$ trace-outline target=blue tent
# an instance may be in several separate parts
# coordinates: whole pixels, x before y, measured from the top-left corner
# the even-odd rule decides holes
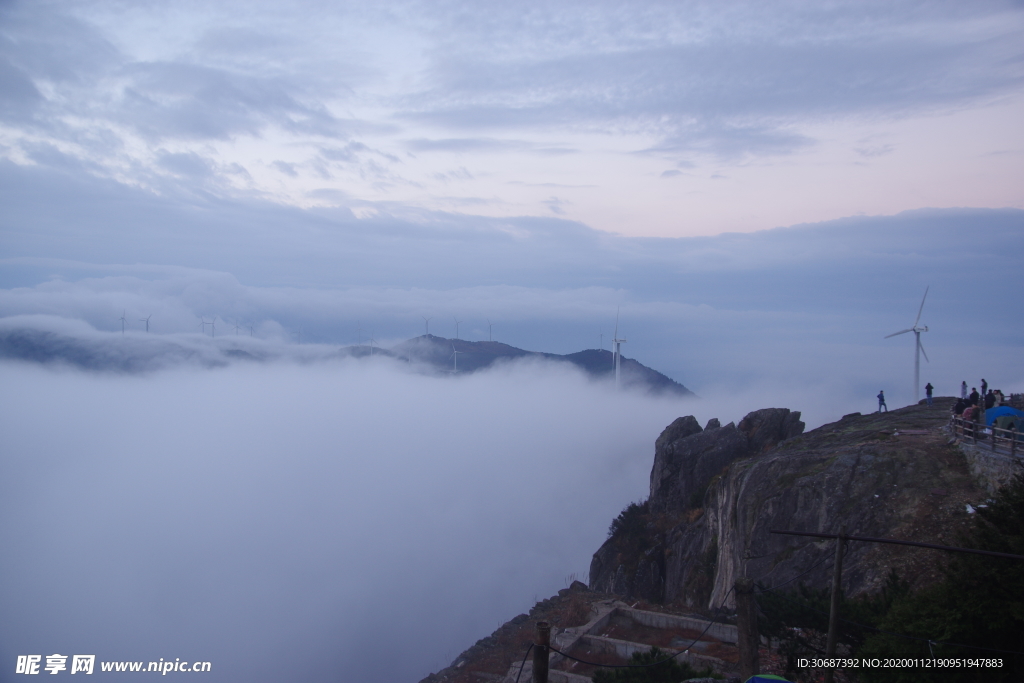
[[[777,683],[778,681],[782,681],[786,683],[792,683],[785,679],[776,675],[764,674],[758,674],[747,679],[746,683]]]
[[[986,426],[991,426],[997,418],[1006,415],[1024,418],[1024,412],[1008,406],[1000,406],[985,411]]]

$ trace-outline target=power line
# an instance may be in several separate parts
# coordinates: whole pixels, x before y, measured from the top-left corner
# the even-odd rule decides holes
[[[867,537],[854,536],[843,534],[827,534],[778,530],[770,530],[770,533],[779,534],[825,538],[903,545],[958,552],[962,552],[1020,560],[1024,560],[1024,556],[1006,553],[933,544],[919,542]]]
[[[942,645],[1010,654],[1024,656],[1024,652],[1013,651],[941,641],[920,637],[897,633],[888,631],[845,619],[840,617],[839,620],[845,623],[875,632],[911,640],[914,640],[936,645]],[[829,614],[808,605],[801,605],[805,608],[823,615]],[[783,593],[779,592],[777,596],[795,603],[797,601]],[[775,589],[760,589],[760,592],[775,592]]]

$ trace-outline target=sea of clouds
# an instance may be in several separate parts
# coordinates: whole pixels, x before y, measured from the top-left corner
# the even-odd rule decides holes
[[[305,364],[286,362],[123,375],[9,362],[0,365],[3,386],[2,426],[6,456],[0,461],[2,584],[17,589],[0,592],[4,661],[18,654],[96,654],[101,660],[211,660],[218,681],[330,680],[412,681],[448,664],[451,657],[510,618],[563,587],[570,574],[586,577],[590,556],[602,542],[609,522],[625,504],[645,496],[655,436],[688,407],[677,401],[611,392],[564,365],[532,364],[456,378],[419,375],[384,358]]]

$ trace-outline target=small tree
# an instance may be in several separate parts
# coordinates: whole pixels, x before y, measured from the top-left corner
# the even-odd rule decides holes
[[[710,668],[695,670],[687,663],[669,659],[669,655],[653,646],[649,652],[643,653],[637,652],[632,655],[629,663],[633,665],[642,665],[642,668],[599,669],[592,678],[595,683],[677,683],[693,678],[723,678]]]
[[[889,670],[875,669],[861,671],[866,680],[893,683],[928,681],[969,682],[1018,682],[1024,680],[1024,655],[1012,653],[1024,653],[1024,561],[963,553],[949,553],[942,583],[896,602],[880,624],[880,629],[916,639],[880,633],[870,636],[861,651],[863,657],[924,657],[999,660],[1000,666],[958,668]],[[985,508],[978,508],[973,529],[957,541],[963,547],[1020,555],[1024,555],[1024,476],[1019,475],[998,493],[995,501]],[[938,645],[937,641],[959,645]]]

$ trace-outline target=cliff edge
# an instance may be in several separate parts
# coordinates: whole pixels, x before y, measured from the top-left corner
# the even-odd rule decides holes
[[[934,406],[914,405],[882,414],[852,414],[804,434],[799,412],[770,408],[749,413],[739,424],[722,426],[713,419],[703,430],[692,416],[680,418],[667,427],[657,440],[648,502],[627,508],[613,525],[614,532],[595,554],[590,569],[591,589],[695,610],[733,605],[730,590],[737,577],[748,576],[772,587],[797,578],[814,589],[828,586],[832,576],[827,562],[833,541],[772,534],[771,530],[835,533],[949,544],[969,520],[968,505],[983,504],[989,495],[945,430],[952,399],[937,399]],[[843,590],[851,596],[878,589],[891,568],[918,587],[938,580],[935,551],[897,546],[854,542],[844,562]]]

